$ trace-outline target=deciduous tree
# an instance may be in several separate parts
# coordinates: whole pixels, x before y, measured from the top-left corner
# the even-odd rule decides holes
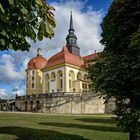
[[[0,50],[7,50],[9,49],[25,51],[23,50],[29,50],[30,46],[26,39],[28,37],[35,41],[36,41],[36,39],[42,40],[44,38],[42,37],[50,38],[54,35],[54,31],[53,30],[55,26],[54,16],[53,15],[52,10],[54,10],[54,8],[48,5],[47,5],[45,0],[1,0],[0,3]]]
[[[92,85],[96,91],[100,91],[102,94],[106,95],[106,101],[111,97],[116,97],[116,110],[115,112],[117,116],[118,121],[118,125],[120,125],[125,131],[130,132],[130,140],[139,140],[140,138],[139,134],[140,128],[140,70],[140,14],[140,4],[139,0],[114,0],[106,16],[104,17],[102,25],[102,38],[101,42],[105,47],[103,51],[95,61],[95,63],[88,66],[89,77],[92,81]]]

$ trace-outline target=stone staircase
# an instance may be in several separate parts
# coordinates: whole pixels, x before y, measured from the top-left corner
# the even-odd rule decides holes
[[[18,111],[16,112],[21,111],[18,107],[15,106],[15,99],[11,100],[7,100],[7,103],[6,101],[4,108],[3,106],[3,111],[12,111],[10,112],[14,111],[12,112]]]

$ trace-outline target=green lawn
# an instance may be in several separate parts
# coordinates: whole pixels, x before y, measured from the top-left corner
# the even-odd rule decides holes
[[[128,138],[128,134],[124,133],[122,133],[120,129],[116,127],[116,125],[109,115],[87,115],[83,116],[79,115],[52,115],[42,114],[34,113],[36,114],[26,113],[11,113],[1,112],[0,115],[0,140],[127,140]]]

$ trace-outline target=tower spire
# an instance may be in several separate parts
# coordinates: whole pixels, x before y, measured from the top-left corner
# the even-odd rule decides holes
[[[69,32],[66,38],[66,45],[68,48],[69,52],[71,52],[71,53],[76,55],[80,55],[80,50],[79,52],[80,49],[77,45],[77,37],[74,32],[75,31],[73,25],[73,21],[72,12],[71,10],[70,19],[70,24],[68,32]]]
[[[71,10],[70,22],[69,32],[71,30],[73,30],[74,32],[73,23],[72,12]]]

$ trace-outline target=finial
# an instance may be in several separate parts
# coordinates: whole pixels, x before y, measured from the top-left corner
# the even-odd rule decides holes
[[[41,48],[38,48],[37,51],[37,56],[42,56],[42,52],[43,52]]]

